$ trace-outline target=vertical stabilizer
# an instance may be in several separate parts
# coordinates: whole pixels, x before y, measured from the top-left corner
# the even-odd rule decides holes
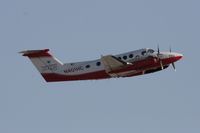
[[[41,50],[30,50],[19,52],[24,55],[22,56],[27,56],[32,62],[37,69],[42,75],[45,74],[49,74],[59,72],[59,71],[63,65],[64,64],[59,61],[59,60],[54,57],[49,53],[49,49],[45,49]],[[48,80],[46,79],[45,79],[46,81]]]

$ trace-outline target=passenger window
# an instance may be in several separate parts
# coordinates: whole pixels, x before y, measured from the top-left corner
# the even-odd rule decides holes
[[[101,62],[97,62],[96,65],[99,66],[101,65]]]
[[[127,56],[123,56],[123,59],[126,60],[127,58]]]
[[[133,54],[131,54],[130,53],[129,58],[133,58]]]
[[[90,68],[90,65],[86,65],[86,68]]]

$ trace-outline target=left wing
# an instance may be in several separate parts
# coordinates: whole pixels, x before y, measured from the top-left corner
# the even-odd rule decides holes
[[[112,55],[106,55],[108,56],[103,56],[102,55],[101,60],[105,67],[107,73],[109,73],[113,71],[121,69],[128,66],[128,65],[132,65],[132,63],[126,62],[123,61]]]

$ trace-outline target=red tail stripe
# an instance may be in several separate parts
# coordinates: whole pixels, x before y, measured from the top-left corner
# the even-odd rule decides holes
[[[31,58],[44,57],[52,57],[52,55],[48,53],[49,49],[46,49],[42,50],[36,50],[28,51],[23,54],[23,56],[27,56]]]

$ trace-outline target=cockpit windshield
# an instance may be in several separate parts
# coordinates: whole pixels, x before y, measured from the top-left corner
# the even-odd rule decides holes
[[[148,49],[148,53],[153,53],[156,52],[152,49]]]

